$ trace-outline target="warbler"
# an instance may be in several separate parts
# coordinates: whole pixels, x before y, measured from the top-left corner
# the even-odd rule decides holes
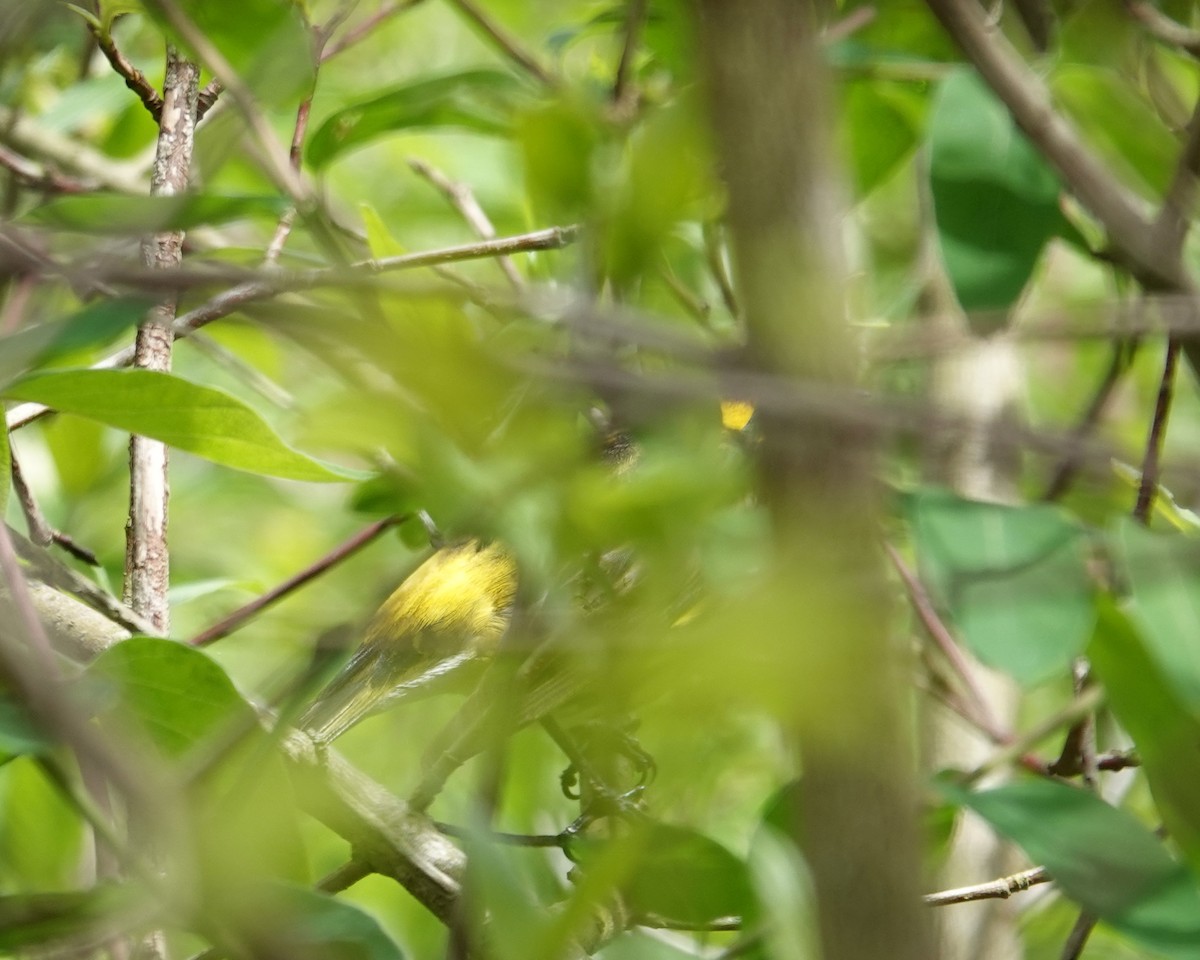
[[[492,657],[507,627],[517,586],[516,561],[501,545],[472,539],[442,546],[401,583],[375,613],[356,652],[303,715],[298,725],[319,742],[330,742],[359,721],[402,698],[439,689],[471,663],[484,663]]]

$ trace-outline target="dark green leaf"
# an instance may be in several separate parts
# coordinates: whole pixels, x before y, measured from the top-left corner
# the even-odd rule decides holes
[[[45,404],[57,410],[97,420],[115,428],[157,439],[171,446],[236,469],[289,479],[328,482],[357,478],[361,474],[318,462],[287,447],[258,414],[230,395],[164,373],[142,370],[72,370],[38,374],[23,379],[3,390],[7,397]]]
[[[842,107],[844,122],[838,127],[842,134],[842,155],[850,160],[856,197],[862,198],[868,195],[894,172],[902,161],[912,153],[917,143],[925,106],[923,96],[912,91],[908,85],[871,80],[850,81],[844,86]]]
[[[964,500],[945,492],[924,489],[909,500],[909,511],[922,572],[933,595],[949,610],[967,645],[983,661],[1009,673],[1024,684],[1035,684],[1067,669],[1072,659],[1084,649],[1094,622],[1093,587],[1086,568],[1086,533],[1061,510],[1044,504],[1015,507]]]
[[[132,719],[167,754],[180,755],[213,733],[228,728],[237,720],[252,722],[254,715],[249,705],[243,700],[222,668],[202,652],[171,640],[143,637],[134,637],[112,647],[93,662],[85,676],[88,691],[99,705],[101,716],[115,716],[127,722]]]
[[[22,894],[0,896],[0,949],[7,953],[32,948],[44,950],[47,944],[73,937],[95,937],[126,896],[116,889],[97,888],[83,892]]]
[[[253,218],[277,219],[287,208],[286,200],[276,197],[252,196],[219,196],[199,194],[182,194],[174,196],[139,196],[93,193],[59,197],[33,209],[26,217],[29,221],[48,227],[91,233],[140,235],[170,230],[185,230],[200,226]]]
[[[514,107],[526,89],[523,83],[510,73],[492,70],[471,70],[445,76],[411,82],[384,94],[339,110],[325,120],[310,140],[306,154],[307,161],[319,170],[341,154],[386,134],[409,129],[434,128],[459,128],[482,134],[506,134],[511,128]]]
[[[1126,935],[1164,956],[1195,959],[1200,951],[1200,891],[1195,876],[1184,865],[1172,859],[1152,833],[1129,814],[1110,806],[1088,791],[1045,780],[1035,780],[972,794],[947,786],[953,799],[971,808],[1026,851],[1033,861],[1044,865],[1067,896]]]
[[[936,98],[929,131],[930,179],[936,223],[944,262],[960,304],[967,312],[1004,310],[1014,304],[1029,280],[1045,243],[1062,229],[1063,219],[1058,203],[1060,188],[1056,175],[1014,125],[1009,113],[972,70],[957,70],[944,80]]]
[[[263,907],[258,918],[258,926],[268,925],[272,942],[278,945],[280,955],[303,960],[402,960],[404,955],[396,943],[389,938],[374,918],[350,903],[291,884],[279,883],[270,885],[265,892]]]
[[[46,753],[54,744],[33,722],[25,708],[10,696],[0,694],[0,762],[6,763],[17,755],[37,755]]]

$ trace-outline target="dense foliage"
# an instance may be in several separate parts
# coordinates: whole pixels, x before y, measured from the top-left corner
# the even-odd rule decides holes
[[[1192,2],[896,0],[810,4],[829,102],[747,117],[820,142],[826,112],[832,129],[828,178],[811,191],[835,210],[846,275],[832,278],[853,351],[808,358],[811,377],[766,356],[748,244],[711,66],[732,55],[687,0],[79,0],[0,4],[0,392],[8,412],[0,572],[0,949],[7,953],[386,957],[730,954],[807,958],[838,918],[813,904],[856,900],[871,865],[896,856],[914,917],[969,909],[921,901],[944,886],[995,882],[1005,898],[991,955],[1123,957],[1200,955],[1200,534],[1195,383],[1198,250],[1188,233],[1200,160],[1200,12]],[[349,653],[382,600],[428,555],[433,542],[500,541],[520,572],[511,624],[490,667],[450,697],[412,698],[317,747],[289,727]],[[819,596],[844,546],[824,525],[788,524],[772,468],[817,434],[871,454],[871,490],[851,504],[827,483],[804,491],[813,513],[861,516],[865,562],[836,587],[884,611],[894,729],[877,728],[869,666]],[[127,543],[130,433],[170,446],[170,626],[119,589],[141,541]],[[858,817],[911,786],[921,806],[890,813],[922,831],[924,862],[842,838],[848,867],[840,884],[805,852],[843,827],[804,795],[811,761],[839,748]],[[153,161],[161,132],[190,110],[199,112],[184,193],[162,188]],[[169,373],[124,351],[167,302],[177,337]],[[855,744],[885,734],[899,742],[899,792],[872,793],[887,778]],[[1008,844],[954,871],[966,811]],[[180,265],[161,270],[141,244],[186,230]],[[163,69],[168,43],[173,63],[202,65],[191,104]],[[798,331],[828,307],[803,291],[786,304]],[[768,16],[772,3],[744,3],[744,17]]]

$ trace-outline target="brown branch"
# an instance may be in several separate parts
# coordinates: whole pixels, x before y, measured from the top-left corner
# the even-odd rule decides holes
[[[98,25],[92,24],[90,28],[98,47],[110,64],[115,72],[123,78],[128,89],[135,93],[156,123],[160,122],[164,103],[163,98],[142,72],[135,67],[118,48],[111,34],[101,29]]]
[[[557,84],[556,79],[529,53],[525,51],[517,39],[495,21],[472,0],[449,0],[450,4],[477,26],[482,34],[498,49],[517,65],[540,83],[553,89]]]
[[[1015,893],[1025,891],[1036,885],[1053,881],[1044,868],[1039,866],[1016,874],[979,884],[924,895],[924,902],[930,906],[942,906],[988,899],[1007,899]]]
[[[30,540],[42,548],[52,544],[57,545],[79,560],[93,567],[100,566],[99,561],[93,552],[75,542],[70,536],[59,531],[49,524],[36,501],[20,468],[15,451],[11,451],[11,473],[14,490],[26,521]]]
[[[1200,173],[1200,99],[1197,99],[1187,130],[1187,136],[1168,189],[1153,227],[1160,255],[1164,260],[1173,261],[1180,258],[1191,220],[1197,189],[1197,178]]]
[[[1144,525],[1149,525],[1155,496],[1157,491],[1162,450],[1173,397],[1180,346],[1180,341],[1172,337],[1167,344],[1166,354],[1152,421],[1142,462],[1141,477],[1136,504],[1133,513],[1134,518]]]
[[[130,495],[126,532],[125,601],[163,633],[169,632],[169,550],[167,536],[169,492],[167,445],[160,441],[134,434],[129,441]],[[151,195],[178,195],[189,186],[196,121],[199,67],[169,46],[156,156],[151,181]],[[153,308],[138,328],[133,353],[133,365],[138,368],[166,372],[171,366],[176,300],[172,296]],[[170,271],[182,263],[183,232],[175,231],[154,235],[143,242],[142,253],[146,268]]]
[[[390,528],[402,522],[406,518],[394,515],[375,522],[342,543],[317,561],[224,618],[219,622],[191,638],[188,642],[191,646],[206,646],[232,633],[256,615],[346,559],[376,539]]]
[[[647,15],[648,0],[628,0],[625,27],[625,36],[615,74],[612,93],[612,100],[619,113],[629,110],[637,101],[637,91],[630,83],[634,58]]]
[[[94,186],[55,170],[44,164],[37,163],[3,146],[0,146],[0,165],[9,170],[21,180],[34,187],[59,193],[70,194],[86,192],[92,190]]]

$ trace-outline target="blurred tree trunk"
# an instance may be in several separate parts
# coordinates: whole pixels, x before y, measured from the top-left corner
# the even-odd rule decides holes
[[[760,456],[762,498],[773,515],[777,544],[772,627],[760,637],[773,659],[766,669],[785,675],[793,693],[790,704],[780,699],[785,721],[799,745],[803,770],[801,844],[815,882],[824,960],[928,960],[932,955],[919,894],[915,792],[912,783],[912,731],[899,652],[889,636],[888,591],[878,551],[874,438],[870,429],[845,427],[834,405],[853,384],[855,352],[844,305],[840,192],[829,154],[830,89],[816,32],[820,5],[811,0],[704,0],[699,4],[702,59],[707,71],[712,127],[729,192],[729,217],[737,282],[748,328],[747,374],[830,386],[830,415],[802,420],[759,407],[763,438]]]

